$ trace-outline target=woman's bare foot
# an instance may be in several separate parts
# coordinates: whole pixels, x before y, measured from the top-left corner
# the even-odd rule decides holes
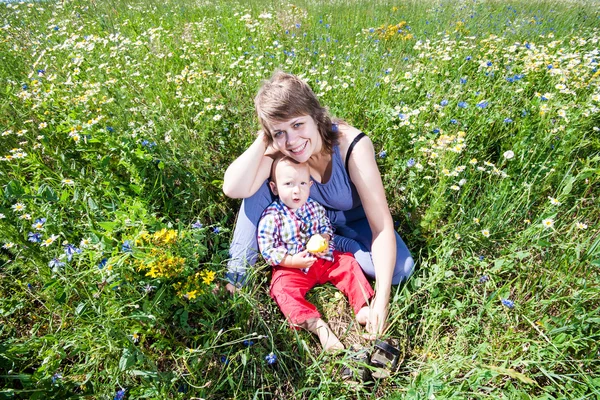
[[[306,321],[299,326],[310,331],[318,336],[324,351],[332,352],[337,350],[341,350],[345,348],[344,346],[330,328],[327,323],[320,318],[313,318]]]

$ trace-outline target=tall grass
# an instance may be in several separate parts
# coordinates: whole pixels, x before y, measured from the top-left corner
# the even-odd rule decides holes
[[[594,2],[513,1],[413,2],[213,2],[171,1],[0,3],[0,185],[0,233],[0,398],[252,398],[256,399],[453,398],[594,398],[600,396],[599,297],[600,89],[598,12]],[[338,377],[345,356],[323,354],[309,333],[290,330],[267,293],[269,271],[262,263],[252,270],[249,286],[233,297],[222,291],[222,279],[238,202],[225,198],[220,189],[225,168],[251,142],[258,126],[251,101],[262,80],[278,68],[303,76],[334,115],[367,132],[373,141],[396,226],[416,258],[417,269],[409,281],[392,289],[389,336],[399,339],[405,359],[396,375],[368,386],[350,387]],[[360,339],[345,300],[327,285],[309,294],[348,346]],[[278,359],[272,365],[264,358],[272,352]]]

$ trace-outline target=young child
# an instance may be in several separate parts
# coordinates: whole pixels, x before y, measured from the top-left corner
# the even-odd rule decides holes
[[[365,305],[374,293],[358,263],[350,253],[342,253],[334,250],[331,238],[333,232],[331,224],[322,205],[309,198],[310,188],[312,184],[308,164],[300,164],[289,157],[282,157],[273,162],[270,185],[271,189],[279,198],[266,208],[261,217],[258,227],[258,243],[260,251],[267,263],[273,266],[270,294],[291,324],[308,330],[317,335],[325,351],[344,349],[343,345],[320,315],[315,306],[305,299],[306,293],[316,285],[331,282],[346,295],[359,323],[365,325],[369,315],[369,308]],[[320,253],[314,254],[309,253],[306,248],[307,243],[313,235],[321,235],[328,243],[327,248]]]

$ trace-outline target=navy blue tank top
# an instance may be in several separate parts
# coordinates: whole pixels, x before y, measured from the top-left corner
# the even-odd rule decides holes
[[[332,161],[332,171],[330,179],[325,183],[320,183],[313,179],[313,184],[310,191],[310,197],[317,201],[327,209],[334,211],[348,211],[362,206],[357,190],[350,180],[340,153],[339,146],[335,145],[333,148]]]

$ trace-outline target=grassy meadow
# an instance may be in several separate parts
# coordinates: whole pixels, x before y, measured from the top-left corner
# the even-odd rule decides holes
[[[595,1],[431,1],[301,0],[297,2],[176,0],[88,1],[0,2],[0,399],[446,399],[600,399],[600,50],[600,11]],[[372,137],[396,227],[415,256],[416,270],[408,282],[392,289],[389,336],[399,339],[405,358],[397,373],[372,385],[350,386],[339,378],[344,355],[321,354],[316,339],[307,332],[290,330],[268,293],[269,269],[262,263],[252,270],[249,286],[233,297],[223,291],[223,276],[239,201],[226,198],[220,190],[225,169],[252,141],[258,126],[252,99],[261,82],[278,68],[304,77],[333,115],[344,119]],[[328,285],[309,294],[347,346],[360,339],[344,298]]]

